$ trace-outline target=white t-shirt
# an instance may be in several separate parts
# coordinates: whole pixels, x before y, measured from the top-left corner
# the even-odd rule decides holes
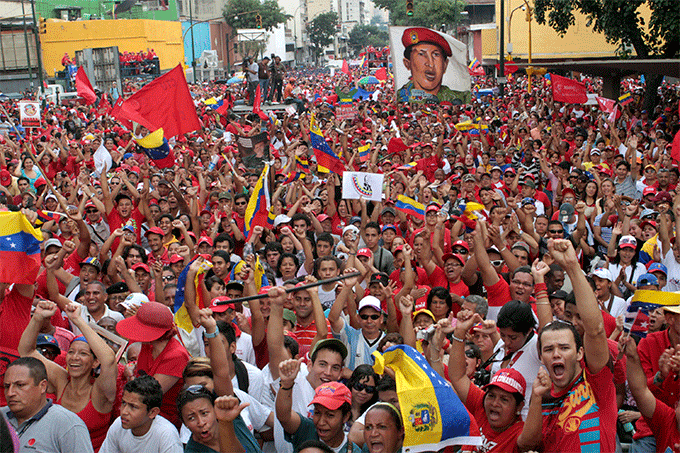
[[[261,370],[247,362],[241,362],[245,365],[248,375],[249,382],[248,387],[248,392],[252,397],[258,401],[262,402],[262,395],[264,388],[264,382]],[[239,389],[237,376],[235,375],[232,380],[232,384],[234,389]]]
[[[637,261],[634,271],[630,265],[625,270],[625,280],[634,286],[635,286],[639,277],[647,272],[645,265]],[[616,279],[621,271],[621,265],[617,264],[609,263],[609,269],[613,278]],[[623,283],[623,282],[619,285],[619,289],[623,295],[627,289]],[[631,277],[631,272],[634,274]],[[612,316],[615,316],[612,312]]]
[[[520,372],[526,380],[526,389],[525,398],[530,397],[532,389],[533,383],[542,364],[538,355],[537,343],[538,335],[534,333],[532,336],[521,349],[514,353],[509,363],[506,367],[512,368]],[[492,363],[491,376],[501,369],[502,360],[505,356],[505,350],[503,341],[498,341],[495,350],[500,348],[501,352],[496,357],[495,361]],[[528,413],[528,406],[526,403],[522,410],[522,416],[525,420]]]
[[[101,453],[183,453],[183,446],[175,426],[158,414],[154,419],[148,432],[142,436],[134,436],[130,430],[122,428],[120,416],[115,420],[109,429],[106,437],[99,451]]]
[[[292,392],[292,410],[297,412],[305,416],[311,417],[309,406],[314,397],[315,391],[307,379],[309,369],[301,367],[295,382]],[[285,440],[283,428],[277,418],[274,428],[274,437],[275,451],[278,453],[292,453],[293,449],[292,444]],[[274,389],[278,392],[279,388],[280,378],[272,383]]]
[[[611,300],[611,307],[608,312],[615,318],[622,314],[626,313],[628,306],[630,302],[630,297],[627,301],[622,298],[617,296],[613,296],[613,300]],[[606,310],[610,303],[610,299],[604,302],[604,306],[605,310]]]
[[[664,291],[673,292],[680,291],[680,265],[675,258],[672,248],[663,256],[662,262],[667,268],[668,272],[667,277],[667,283],[665,287],[664,286]]]

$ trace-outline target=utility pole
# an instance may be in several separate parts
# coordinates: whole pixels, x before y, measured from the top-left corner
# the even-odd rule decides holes
[[[196,70],[195,53],[195,46],[193,26],[192,2],[191,0],[190,0],[188,1],[189,5],[190,22],[191,32],[191,38],[192,58],[193,80],[194,85],[197,80]]]
[[[35,0],[31,0],[32,15],[33,21],[33,30],[35,39],[36,53],[38,65],[38,79],[40,87],[43,87],[43,74],[41,45],[40,41],[35,9]]]
[[[23,25],[24,37],[27,57],[27,61],[29,78],[31,91],[33,90],[34,86],[32,74],[32,68],[30,55],[30,51],[27,33],[27,28],[25,11],[24,4],[23,0],[22,0],[21,5],[22,9]]]
[[[505,0],[500,0],[500,44],[499,55],[500,61],[499,65],[500,69],[500,74],[497,78],[499,85],[499,93],[502,99],[504,95],[505,77],[504,69],[505,71],[504,56],[505,51],[504,46],[505,22]]]

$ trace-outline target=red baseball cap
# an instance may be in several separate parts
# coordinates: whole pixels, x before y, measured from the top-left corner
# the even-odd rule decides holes
[[[330,219],[330,218],[327,214],[323,213],[317,216],[317,220],[320,222],[322,222],[326,220]]]
[[[148,237],[149,234],[156,234],[162,237],[166,236],[165,235],[163,231],[160,227],[152,227],[145,233],[145,237]]]
[[[1,170],[0,171],[0,184],[2,184],[2,186],[7,187],[12,184],[12,180],[11,175],[9,171],[5,169]]]
[[[338,410],[345,402],[351,405],[352,399],[351,392],[344,384],[333,381],[321,385],[316,389],[314,397],[310,404],[318,404],[331,410]]]
[[[465,248],[469,253],[469,244],[464,240],[458,240],[452,244],[452,248],[458,246]]]
[[[138,269],[142,269],[146,271],[147,273],[151,273],[150,268],[144,263],[140,262],[135,264],[131,267],[131,270],[135,271]]]
[[[218,302],[226,302],[231,300],[231,298],[224,296],[213,298],[209,307],[214,313],[221,313],[225,312],[230,308],[235,311],[235,306],[233,303],[227,304],[222,303],[218,304]]]
[[[484,390],[491,386],[495,386],[510,393],[518,393],[524,397],[526,390],[526,380],[520,372],[512,368],[504,368],[495,373],[488,384],[483,387]]]
[[[442,260],[445,264],[449,259],[454,258],[460,261],[462,263],[461,264],[465,265],[466,261],[463,257],[463,256],[457,253],[447,253],[442,256]]]
[[[203,236],[198,240],[197,245],[199,245],[205,243],[212,247],[213,245],[213,241],[210,237],[206,236]]]
[[[169,259],[169,262],[172,264],[183,262],[183,257],[177,254],[173,254]]]
[[[369,258],[369,259],[373,257],[373,254],[371,250],[367,248],[363,248],[358,250],[356,255],[357,257],[362,256]]]
[[[652,195],[656,195],[657,193],[656,189],[650,185],[643,190],[643,197],[644,197],[651,194]]]

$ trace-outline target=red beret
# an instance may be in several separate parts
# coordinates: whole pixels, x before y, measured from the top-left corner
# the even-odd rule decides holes
[[[452,52],[450,46],[444,37],[435,31],[421,27],[413,27],[405,30],[402,36],[402,43],[405,48],[425,42],[437,45],[443,50],[447,57],[452,57]]]

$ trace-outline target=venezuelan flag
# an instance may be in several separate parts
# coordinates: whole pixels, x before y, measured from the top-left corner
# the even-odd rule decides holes
[[[162,168],[172,167],[175,162],[175,157],[173,152],[170,148],[167,139],[164,138],[164,132],[162,127],[144,137],[136,140],[138,145],[148,157],[152,159],[157,167]]]
[[[481,204],[476,202],[469,202],[460,205],[459,207],[466,217],[472,220],[479,218],[473,211],[484,211],[485,207]]]
[[[417,166],[417,162],[411,162],[409,163],[398,167],[398,170],[410,170],[416,167]]]
[[[27,284],[33,285],[36,280],[40,266],[40,244],[43,239],[41,231],[34,228],[22,212],[0,212],[0,259],[3,263],[0,267],[0,282],[6,283]]]
[[[304,172],[308,172],[309,170],[309,163],[307,158],[302,156],[297,156],[295,157],[296,163],[296,168],[301,171]]]
[[[666,306],[673,306],[680,305],[680,293],[649,290],[637,290],[632,297],[630,305],[628,306],[624,321],[624,331],[642,337],[646,337],[647,333],[647,324],[649,314],[658,308]]]
[[[473,70],[482,65],[481,64],[481,63],[477,60],[479,59],[474,58],[470,63],[468,68]]]
[[[310,140],[317,160],[319,171],[332,172],[342,175],[345,169],[339,158],[326,142],[323,133],[319,127],[314,114],[312,114],[310,120]]]
[[[405,345],[391,346],[384,354],[374,352],[374,370],[379,374],[383,374],[387,365],[394,371],[401,414],[405,431],[403,447],[405,452],[414,453],[430,451],[438,451],[448,446],[459,445],[480,445],[482,439],[470,432],[471,417],[451,386],[431,367],[421,353],[412,347]]]
[[[192,332],[194,327],[185,304],[185,293],[189,269],[196,257],[182,271],[178,278],[177,286],[174,303],[174,308],[175,312],[174,317],[175,324],[187,332]],[[193,283],[195,290],[197,306],[201,309],[208,306],[203,299],[203,294],[201,290],[201,284],[205,278],[205,274],[212,266],[211,262],[205,261],[202,265],[195,277]]]
[[[654,249],[657,245],[660,246],[658,239],[658,234],[657,234],[645,242],[639,252],[638,261],[643,264],[648,265],[646,264],[653,260]]]
[[[618,98],[619,103],[623,106],[624,106],[634,101],[631,93],[627,92]]]
[[[425,219],[425,206],[422,204],[408,197],[403,195],[399,195],[396,203],[395,204],[396,209],[419,218],[423,220]]]
[[[55,221],[53,222],[58,223],[61,218],[64,214],[56,212],[50,211],[36,210],[37,216],[35,224],[37,226],[41,226],[46,223],[50,221]]]
[[[249,240],[253,227],[258,225],[269,229],[269,219],[270,199],[268,179],[269,169],[269,165],[266,164],[261,175],[253,189],[248,203],[246,209],[244,221],[244,234]]]
[[[359,158],[360,162],[365,162],[369,160],[370,154],[370,144],[366,144],[358,148]]]
[[[258,255],[254,255],[256,256],[256,260],[254,272],[254,280],[258,293],[262,286],[268,286],[269,284],[267,277],[266,277],[264,268],[261,263]],[[246,262],[242,260],[233,267],[230,273],[230,281],[236,280],[236,275],[241,272],[243,268],[246,264]]]
[[[287,175],[286,180],[284,180],[282,184],[288,184],[298,180],[304,179],[307,176],[303,173],[298,171],[299,172],[289,172]]]
[[[455,128],[459,131],[464,132],[469,130],[475,127],[470,119],[466,121],[455,124]]]

